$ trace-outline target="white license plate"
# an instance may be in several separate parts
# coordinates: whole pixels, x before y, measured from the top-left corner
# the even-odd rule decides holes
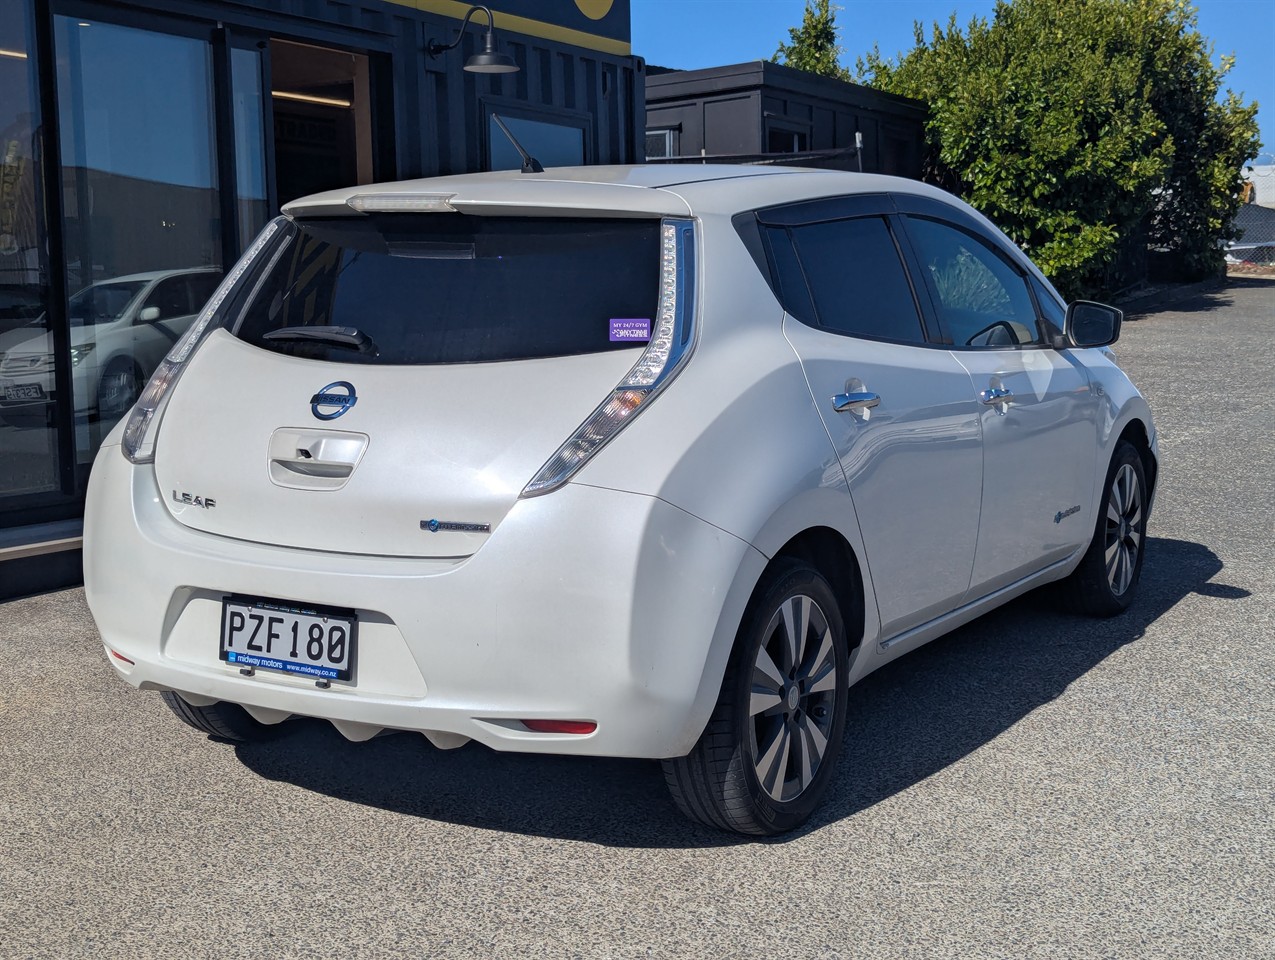
[[[43,388],[40,384],[19,384],[7,386],[4,393],[5,401],[11,401],[45,400],[45,395]]]
[[[357,619],[353,612],[251,597],[232,596],[223,598],[219,658],[244,670],[249,668],[275,671],[324,680],[349,680],[352,676],[357,638]]]

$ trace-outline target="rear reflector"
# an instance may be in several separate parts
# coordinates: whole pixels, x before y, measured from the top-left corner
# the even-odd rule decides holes
[[[586,721],[529,719],[524,719],[520,722],[529,730],[533,732],[584,735],[594,732],[597,726],[596,722]]]
[[[134,661],[113,650],[109,650],[111,656],[121,661],[130,665],[135,665]]]

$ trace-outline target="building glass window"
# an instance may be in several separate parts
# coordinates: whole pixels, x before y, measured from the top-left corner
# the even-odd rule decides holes
[[[488,118],[489,170],[519,169],[523,166],[521,156],[494,119],[494,115],[498,114],[522,147],[545,167],[582,165],[586,162],[584,141],[585,133],[583,126],[508,115],[504,110],[494,110]]]
[[[237,191],[239,232],[238,252],[242,253],[269,220],[266,161],[264,106],[261,51],[233,47],[231,57],[235,151],[235,171]]]
[[[55,25],[63,179],[63,204],[77,457],[81,463],[90,462],[102,438],[131,405],[160,360],[191,323],[198,308],[188,301],[185,315],[166,316],[149,302],[157,289],[169,278],[201,278],[218,272],[222,258],[219,189],[215,149],[211,44],[204,40],[58,16]],[[131,298],[108,296],[119,285],[136,290]]]
[[[809,151],[809,132],[772,124],[767,127],[767,153],[801,153]]]
[[[655,128],[645,130],[645,144],[646,158],[651,159],[672,158],[680,155],[680,131],[672,128]]]
[[[12,496],[55,492],[61,489],[54,401],[55,389],[50,332],[48,275],[42,218],[44,206],[37,147],[41,123],[38,103],[36,61],[28,3],[0,3],[0,505]]]

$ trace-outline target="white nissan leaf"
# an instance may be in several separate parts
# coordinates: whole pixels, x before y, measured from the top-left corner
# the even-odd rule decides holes
[[[415,730],[443,749],[475,740],[497,750],[660,759],[677,806],[706,825],[747,834],[778,834],[804,822],[834,778],[852,685],[891,660],[1031,589],[1056,580],[1081,610],[1118,615],[1136,591],[1159,463],[1149,407],[1104,348],[1119,336],[1120,311],[1089,302],[1065,305],[1040,271],[985,218],[945,193],[910,180],[826,171],[674,165],[482,174],[353,188],[289,203],[233,269],[98,454],[90,485],[84,537],[85,589],[111,664],[135,688],[158,691],[185,723],[223,740],[263,739],[291,716],[325,718],[350,740]]]

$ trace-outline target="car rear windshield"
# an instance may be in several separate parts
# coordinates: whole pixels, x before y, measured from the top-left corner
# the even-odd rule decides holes
[[[285,246],[234,330],[241,339],[267,350],[326,361],[386,364],[437,364],[505,361],[566,356],[635,347],[634,340],[614,337],[618,319],[654,321],[659,289],[659,221],[482,217],[454,214],[383,214],[368,217],[297,221],[289,226]]]

